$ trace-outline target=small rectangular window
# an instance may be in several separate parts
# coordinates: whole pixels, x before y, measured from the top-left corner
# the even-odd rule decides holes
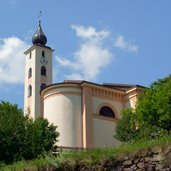
[[[32,57],[32,53],[30,51],[29,55],[29,59],[33,58]]]
[[[45,53],[46,52],[42,51],[42,56],[45,57]]]

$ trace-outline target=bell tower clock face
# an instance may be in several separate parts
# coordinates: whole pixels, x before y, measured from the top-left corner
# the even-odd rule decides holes
[[[43,65],[47,65],[48,63],[48,61],[46,57],[45,56],[41,56],[40,61],[41,64]]]

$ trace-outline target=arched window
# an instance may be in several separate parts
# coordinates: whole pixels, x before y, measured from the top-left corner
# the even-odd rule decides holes
[[[42,56],[45,57],[45,53],[46,52],[42,51]]]
[[[40,87],[41,90],[43,90],[46,86],[45,82],[44,84],[43,82]]]
[[[28,74],[28,78],[32,77],[32,68],[29,68]]]
[[[115,115],[115,114],[111,108],[107,106],[103,106],[100,110],[100,115],[109,117],[113,117],[114,119]]]
[[[28,90],[28,97],[32,96],[32,87],[33,86],[29,85]]]
[[[42,66],[41,69],[41,74],[42,76],[46,76],[46,70],[45,66]]]

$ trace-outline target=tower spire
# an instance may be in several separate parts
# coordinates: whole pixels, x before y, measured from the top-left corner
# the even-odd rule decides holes
[[[47,39],[43,31],[41,26],[41,22],[40,18],[42,14],[42,11],[40,11],[38,18],[39,18],[39,22],[37,30],[33,36],[32,39],[32,43],[35,45],[41,45],[45,46],[47,42]]]

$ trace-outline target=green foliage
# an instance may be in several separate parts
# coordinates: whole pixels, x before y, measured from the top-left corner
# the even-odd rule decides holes
[[[59,133],[55,131],[57,127],[53,126],[53,124],[49,124],[48,120],[46,119],[39,118],[37,119],[33,122],[33,120],[27,118],[26,121],[25,130],[26,128],[25,140],[23,144],[24,148],[23,152],[22,150],[22,155],[24,158],[25,159],[31,159],[35,158],[39,155],[43,153],[43,151],[47,152],[51,150],[53,150],[54,145],[57,141],[57,137],[59,136]]]
[[[137,137],[138,133],[137,124],[136,126],[137,122],[137,121],[135,112],[131,109],[127,109],[123,111],[122,115],[122,119],[117,123],[116,128],[116,135],[115,133],[114,137],[123,142],[126,142],[131,141]]]
[[[23,116],[23,113],[21,109],[19,109],[17,105],[13,105],[7,102],[1,102],[0,105],[0,162],[11,163],[9,162],[17,161],[23,159],[32,159],[37,157],[45,152],[47,152],[51,150],[54,150],[54,145],[57,141],[59,134],[60,133],[56,132],[56,127],[51,124],[45,119],[39,118],[34,121],[33,120]]]
[[[140,121],[144,122],[148,125],[155,125],[155,126],[165,130],[169,133],[171,130],[171,76],[169,76],[167,77],[159,80],[151,84],[151,88],[146,90],[144,95],[140,97],[136,110],[136,112],[138,116]]]
[[[11,105],[10,103],[6,102],[1,102],[0,105],[0,161],[10,162],[20,157],[21,150],[23,138],[24,136],[24,119],[23,114],[21,109],[18,109],[17,105]]]
[[[159,80],[153,83],[152,83],[150,88],[144,90],[144,94],[142,94],[139,96],[137,105],[135,109],[136,110],[127,109],[123,111],[122,118],[118,123],[116,127],[116,133],[115,138],[119,139],[119,140],[124,142],[133,141],[144,138],[145,139],[153,138],[157,138],[165,135],[170,133],[171,129],[171,76]]]

